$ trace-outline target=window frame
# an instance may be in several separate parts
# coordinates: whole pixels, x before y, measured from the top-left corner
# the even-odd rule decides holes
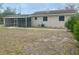
[[[35,17],[35,20],[37,20],[37,17]]]
[[[47,16],[43,16],[43,21],[48,21],[48,17]]]
[[[65,20],[65,16],[59,16],[59,21],[64,21]]]

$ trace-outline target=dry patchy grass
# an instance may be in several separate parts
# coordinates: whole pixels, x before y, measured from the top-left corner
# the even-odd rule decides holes
[[[74,44],[74,42],[71,34],[65,31],[59,31],[51,30],[45,29],[47,30],[41,29],[36,30],[38,29],[14,29],[0,28],[0,54],[27,54],[29,55],[34,54],[34,55],[38,54],[42,55],[43,53],[43,55],[50,54],[56,54],[54,55],[59,54],[79,54],[79,48],[77,48]]]

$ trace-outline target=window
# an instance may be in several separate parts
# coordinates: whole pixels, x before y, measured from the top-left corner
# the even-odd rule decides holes
[[[59,16],[59,21],[64,21],[64,16]]]
[[[37,17],[35,17],[35,20],[37,20]]]
[[[47,21],[47,16],[44,16],[43,19],[43,21]]]

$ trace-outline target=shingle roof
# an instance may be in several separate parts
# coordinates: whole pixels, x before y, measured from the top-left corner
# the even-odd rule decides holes
[[[39,11],[32,14],[19,15],[8,15],[5,17],[3,18],[14,17],[19,17],[19,18],[23,17],[24,19],[24,17],[37,16],[41,16],[52,15],[71,15],[72,13],[76,13],[78,11],[74,10],[52,10],[50,11]],[[64,13],[65,13],[66,14],[64,14]],[[71,14],[68,14],[69,13]]]
[[[74,13],[78,11],[74,10],[53,10],[51,11],[39,11],[32,14],[32,15],[36,15],[45,14],[57,14],[68,13]]]

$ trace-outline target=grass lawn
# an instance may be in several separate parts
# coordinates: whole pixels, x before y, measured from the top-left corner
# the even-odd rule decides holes
[[[60,30],[62,31],[53,30],[51,29],[52,30],[47,29],[43,30],[45,29],[36,29],[38,28],[34,29],[21,29],[9,28],[11,29],[5,28],[0,28],[0,54],[24,54],[28,55],[26,54],[31,55],[31,54],[35,55],[39,54],[40,55],[53,54],[57,55],[55,54],[59,55],[57,54],[79,54],[79,48],[76,47],[73,39],[71,34],[65,31]]]

